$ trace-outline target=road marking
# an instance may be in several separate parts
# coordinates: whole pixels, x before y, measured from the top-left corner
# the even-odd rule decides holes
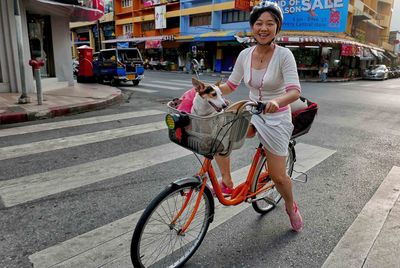
[[[173,86],[160,85],[156,84],[143,84],[138,87],[139,89],[143,87],[146,89],[150,88],[153,89],[161,89],[178,90],[184,90],[185,88]]]
[[[181,82],[178,83],[173,81],[170,82],[166,81],[153,81],[148,85],[155,84],[159,84],[164,85],[164,84],[177,86],[181,86],[190,87],[190,88],[194,86],[192,85],[191,81]]]
[[[121,89],[131,91],[146,93],[156,93],[160,91],[156,90],[150,89],[145,89],[140,87],[134,86],[136,87],[118,87]]]
[[[134,227],[144,210],[142,210],[116,221],[48,248],[30,255],[29,258],[34,267],[108,267],[112,268],[117,267],[132,267],[129,256],[130,242]],[[331,156],[335,151],[315,146],[298,143],[296,146],[297,158],[295,169],[300,172],[304,172]],[[210,226],[210,231],[250,206],[246,203],[237,206],[225,207],[217,203],[216,212],[213,223]],[[232,173],[233,178],[236,184],[247,174],[249,165]]]
[[[173,81],[182,83],[190,81],[191,80],[181,80],[175,79],[171,79],[168,81]],[[218,81],[220,80],[215,81],[211,81],[200,79],[201,81],[205,83],[209,83],[212,84],[217,82]],[[188,83],[191,84],[191,82]]]
[[[168,128],[163,120],[158,122],[155,122],[119,128],[106,130],[78,135],[30,143],[0,148],[0,160],[8,159],[40,153],[83,145],[120,138],[141,134],[161,130]]]
[[[91,124],[102,123],[112,121],[141,117],[155,115],[164,114],[164,111],[156,110],[142,110],[144,111],[139,111],[124,113],[107,115],[87,118],[61,121],[50,123],[46,123],[27,126],[16,127],[5,129],[0,129],[0,137],[15,135],[25,134],[43,131],[58,129]]]
[[[6,207],[10,207],[40,198],[105,180],[135,171],[192,154],[192,152],[173,143],[169,143],[164,145],[149,148],[87,163],[65,168],[59,169],[0,182],[0,197]]]
[[[394,166],[379,187],[375,193],[362,210],[349,228],[328,257],[322,267],[324,268],[349,267],[363,267],[377,239],[388,216],[396,201],[400,196],[400,167]],[[371,267],[380,267],[371,265]],[[386,267],[394,267],[390,265]]]

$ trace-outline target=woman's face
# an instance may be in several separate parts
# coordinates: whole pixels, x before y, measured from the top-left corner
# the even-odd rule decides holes
[[[261,14],[261,15],[256,21],[252,27],[253,35],[259,44],[267,44],[272,41],[275,37],[276,36],[277,24],[274,19],[274,17],[267,11]]]

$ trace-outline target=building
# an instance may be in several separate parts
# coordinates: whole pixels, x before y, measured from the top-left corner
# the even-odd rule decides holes
[[[115,0],[115,38],[102,42],[107,46],[136,46],[140,48],[144,57],[155,62],[167,62],[164,66],[171,69],[189,69],[192,58],[203,59],[206,70],[218,72],[230,72],[239,53],[243,48],[251,44],[251,34],[248,22],[249,10],[255,1],[211,0]],[[329,60],[330,76],[357,77],[370,65],[380,63],[393,64],[393,46],[389,41],[389,32],[392,13],[393,0],[353,0],[323,1],[317,0],[303,1],[280,0],[276,2],[283,8],[285,18],[281,33],[276,39],[278,44],[290,48],[296,57],[300,76],[305,77],[317,76],[320,64],[325,59]]]
[[[73,85],[71,42],[69,32],[69,25],[70,21],[85,21],[96,20],[102,16],[104,11],[101,1],[93,0],[88,1],[80,0],[58,0],[54,1],[46,0],[2,0],[0,3],[0,28],[2,33],[0,36],[0,92],[9,92],[30,93],[35,91],[32,67],[28,65],[30,59],[39,59],[44,60],[44,65],[41,69],[41,76],[46,79],[42,79],[42,86],[61,84],[64,85]],[[16,6],[19,14],[13,13]]]
[[[106,47],[102,42],[106,40],[115,39],[114,14],[114,0],[104,0],[104,16],[95,21],[81,22],[74,22],[70,23],[71,36],[72,44],[72,53],[74,58],[78,58],[78,53],[77,48],[80,46],[85,45],[89,46],[93,48],[95,52]]]

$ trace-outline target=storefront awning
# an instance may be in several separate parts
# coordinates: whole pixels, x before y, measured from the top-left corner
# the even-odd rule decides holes
[[[64,17],[68,17],[71,22],[94,21],[100,19],[104,14],[104,8],[103,1],[99,0],[95,0],[84,2],[87,5],[79,5],[71,4],[67,1],[63,2],[62,1],[40,0],[29,0],[25,5],[26,11],[37,13],[37,14],[59,16]]]
[[[208,41],[230,41],[235,40],[234,34],[235,36],[236,32],[237,31],[210,31],[212,32],[205,33],[198,35],[197,34],[194,38],[195,41],[207,42]]]
[[[102,41],[102,43],[111,43],[126,42],[130,42],[139,43],[149,41],[157,41],[155,40],[164,41],[170,41],[174,40],[174,36],[172,35],[164,35],[160,36],[155,36],[141,37],[125,38],[121,38],[113,39]]]
[[[231,41],[235,40],[235,37],[236,31],[211,31],[206,33],[195,35],[186,35],[175,37],[176,42],[177,41],[184,42],[197,42],[226,41]]]

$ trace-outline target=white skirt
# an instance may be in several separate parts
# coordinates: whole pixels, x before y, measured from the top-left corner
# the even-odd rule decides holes
[[[291,110],[287,108],[287,110],[280,112],[274,113],[260,114],[260,116],[254,115],[252,117],[251,122],[257,130],[257,135],[261,142],[267,150],[276,155],[281,156],[288,156],[288,147],[290,138],[294,127],[292,123]]]

